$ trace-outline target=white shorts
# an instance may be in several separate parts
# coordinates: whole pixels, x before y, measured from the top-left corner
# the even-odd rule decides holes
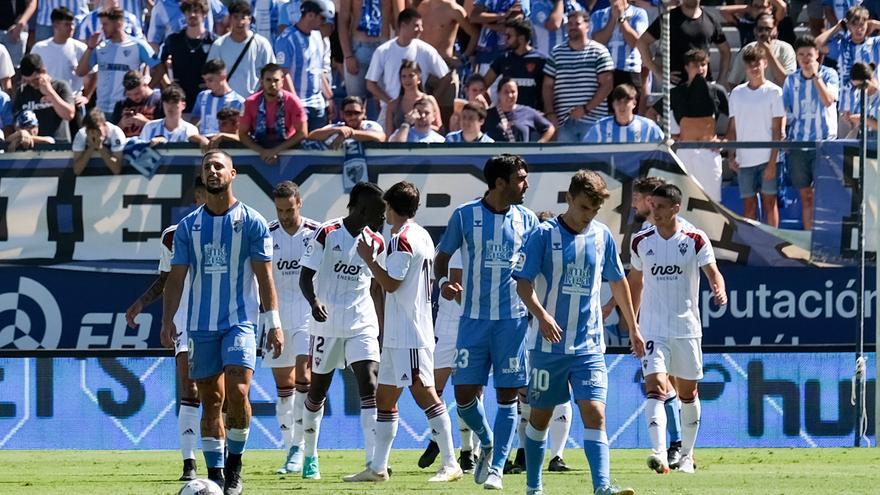
[[[312,372],[319,374],[329,374],[335,369],[343,369],[349,364],[360,361],[380,362],[380,351],[377,337],[363,334],[350,337],[335,337],[311,336],[309,353],[310,357]]]
[[[433,358],[435,369],[450,368],[454,368],[454,364],[456,355],[456,350],[457,334],[440,334],[435,336],[435,347],[433,353]]]
[[[272,351],[268,350],[266,334],[264,333],[260,342],[262,350],[262,368],[287,368],[296,366],[296,358],[301,355],[305,356],[309,356],[310,336],[308,327],[291,331],[284,329],[284,335],[285,339],[281,355],[276,359],[272,357]]]
[[[178,333],[178,337],[175,343],[175,356],[181,353],[188,353],[189,349],[189,345],[188,332],[185,328],[177,327]]]
[[[699,380],[703,378],[703,361],[701,347],[701,338],[694,337],[690,338],[675,338],[646,340],[646,352],[642,360],[642,369],[644,376],[659,373],[666,373],[675,377],[691,380]]]
[[[408,387],[414,384],[414,377],[418,376],[423,386],[434,386],[434,378],[433,373],[434,367],[432,351],[427,348],[410,349],[406,348],[384,348],[382,352],[378,376],[379,384],[394,386],[400,388]]]

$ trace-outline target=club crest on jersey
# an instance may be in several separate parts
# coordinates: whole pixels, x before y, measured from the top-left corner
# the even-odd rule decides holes
[[[678,248],[681,255],[685,255],[688,249],[688,245],[687,242],[683,241],[678,244]]]
[[[233,221],[233,230],[237,233],[241,232],[243,225],[243,220],[241,219],[237,219]]]

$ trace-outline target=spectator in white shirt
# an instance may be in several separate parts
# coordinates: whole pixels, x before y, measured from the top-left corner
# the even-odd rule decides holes
[[[73,165],[74,174],[78,176],[83,172],[91,158],[97,153],[107,167],[114,175],[118,175],[122,170],[123,152],[126,142],[126,138],[122,130],[113,124],[106,121],[104,113],[97,107],[89,111],[84,119],[83,126],[77,133],[73,140],[72,149],[74,154]]]
[[[260,72],[265,65],[277,61],[270,41],[250,29],[252,12],[250,3],[245,0],[234,0],[229,6],[230,32],[216,40],[208,53],[207,60],[218,58],[222,59],[226,64],[229,84],[236,93],[245,97],[252,94],[259,89],[260,81]]]
[[[53,33],[51,38],[38,42],[32,47],[31,52],[41,56],[46,70],[53,80],[58,80],[67,82],[75,97],[76,107],[83,108],[89,99],[82,96],[84,85],[84,79],[76,75],[76,68],[86,49],[86,44],[78,40],[72,38],[74,26],[74,15],[67,7],[57,7],[51,14]],[[94,73],[90,73],[86,78],[94,78]]]
[[[192,124],[181,119],[186,103],[185,93],[181,87],[176,84],[171,84],[162,90],[161,99],[165,118],[153,120],[145,124],[138,138],[140,141],[149,142],[152,147],[163,143],[190,142],[206,144],[207,140],[199,134],[198,129]]]
[[[400,88],[399,70],[403,60],[411,60],[419,65],[425,79],[433,75],[441,80],[436,91],[437,95],[443,92],[452,79],[452,74],[439,52],[433,47],[419,38],[423,29],[422,17],[415,9],[407,8],[402,11],[398,17],[398,36],[380,45],[373,55],[366,75],[367,87],[370,93],[381,101],[382,107],[378,121],[384,123],[388,105],[399,94]]]

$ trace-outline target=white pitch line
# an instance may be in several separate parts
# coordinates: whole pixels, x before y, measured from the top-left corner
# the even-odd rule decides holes
[[[24,362],[24,415],[7,434],[0,442],[0,449],[18,432],[29,419],[30,413],[30,365],[30,359],[25,357]]]
[[[614,434],[610,437],[608,442],[610,447],[622,433],[639,417],[646,406],[646,402],[642,400],[642,402],[635,412],[631,415],[628,418]]]

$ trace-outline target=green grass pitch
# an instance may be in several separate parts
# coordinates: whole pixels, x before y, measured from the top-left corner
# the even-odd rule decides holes
[[[880,494],[880,449],[697,449],[698,472],[691,476],[673,472],[668,475],[655,475],[645,467],[646,450],[612,450],[612,478],[620,484],[633,487],[638,494],[750,495],[790,494],[797,495],[843,494]],[[183,483],[176,481],[180,462],[177,453],[169,451],[0,451],[0,495],[47,494],[70,495],[174,494]],[[474,484],[471,475],[449,485],[429,485],[425,480],[431,475],[431,470],[420,470],[415,466],[419,451],[400,450],[392,453],[393,478],[384,484],[348,484],[341,481],[341,476],[357,471],[364,457],[360,451],[325,451],[321,453],[322,481],[306,481],[294,476],[271,475],[282,459],[281,451],[248,451],[245,456],[245,493],[251,495],[274,494],[472,494],[487,493]],[[565,458],[574,471],[568,473],[545,473],[545,492],[549,494],[591,494],[588,469],[582,451],[568,449]],[[525,475],[509,475],[504,478],[504,493],[523,494],[525,489]]]

